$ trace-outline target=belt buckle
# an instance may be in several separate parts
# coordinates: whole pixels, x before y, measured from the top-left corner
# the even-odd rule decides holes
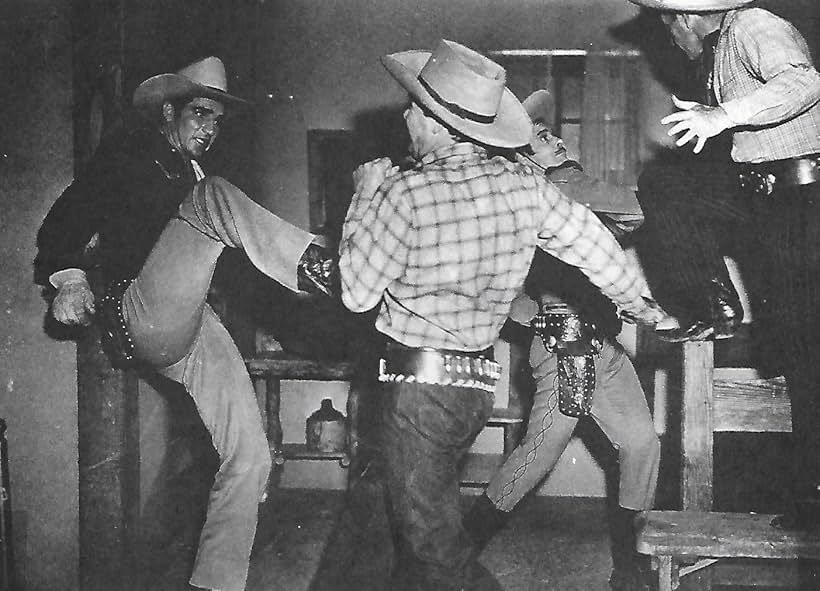
[[[772,194],[777,178],[773,173],[764,174],[753,170],[739,173],[739,178],[741,189],[765,196],[769,196]]]

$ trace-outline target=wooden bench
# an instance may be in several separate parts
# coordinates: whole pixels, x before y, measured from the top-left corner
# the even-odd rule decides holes
[[[658,591],[671,591],[678,587],[679,577],[710,565],[720,558],[820,559],[820,535],[786,531],[770,526],[773,515],[712,512],[714,432],[791,432],[791,417],[788,395],[783,378],[763,378],[752,368],[714,368],[714,346],[712,342],[688,342],[683,345],[683,363],[681,411],[681,511],[649,511],[643,526],[638,533],[637,552],[651,557],[658,576]]]

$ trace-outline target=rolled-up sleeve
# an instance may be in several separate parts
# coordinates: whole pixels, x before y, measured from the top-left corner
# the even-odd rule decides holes
[[[820,100],[820,75],[813,65],[809,49],[801,36],[791,24],[764,11],[757,11],[746,14],[742,10],[731,29],[733,37],[732,43],[748,72],[763,82],[762,86],[749,94],[721,103],[724,109],[735,124],[761,126],[779,123],[806,111]]]
[[[648,286],[636,267],[629,259],[612,234],[589,209],[561,194],[555,187],[550,185],[545,189],[545,196],[549,205],[549,210],[539,235],[539,247],[566,263],[577,267],[608,297],[622,310],[639,317],[649,309],[642,296],[649,294]]]

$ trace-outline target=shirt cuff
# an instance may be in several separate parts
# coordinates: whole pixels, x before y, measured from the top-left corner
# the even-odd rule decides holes
[[[63,285],[71,283],[87,283],[86,273],[82,269],[74,268],[68,268],[55,272],[49,276],[49,283],[58,290]]]
[[[735,126],[739,126],[745,124],[749,121],[756,115],[763,110],[756,105],[748,103],[741,98],[723,102],[720,106],[727,115],[729,119]]]

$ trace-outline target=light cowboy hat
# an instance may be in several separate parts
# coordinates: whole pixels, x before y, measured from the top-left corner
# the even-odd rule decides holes
[[[756,0],[630,0],[631,2],[645,7],[663,11],[676,12],[716,12],[734,9],[749,4]]]
[[[533,122],[540,121],[551,127],[554,121],[555,113],[555,103],[554,99],[549,91],[544,89],[534,91],[521,103]]]
[[[417,101],[441,121],[469,138],[490,146],[509,148],[519,147],[528,144],[531,134],[531,122],[525,110],[513,93],[506,88],[506,73],[503,67],[482,55],[460,44],[442,39],[433,51],[413,50],[391,54],[381,58],[385,68],[408,92]]]
[[[150,116],[158,112],[164,102],[185,96],[210,98],[224,103],[247,104],[248,101],[227,93],[227,79],[224,64],[219,58],[211,56],[193,63],[174,73],[160,74],[149,78],[141,83],[136,89],[133,96],[133,106],[145,115]]]
[[[533,123],[540,122],[552,131],[555,119],[555,102],[551,93],[545,89],[541,89],[535,91],[522,101],[522,105],[531,119]],[[538,168],[546,172],[548,168],[532,155],[526,153],[522,153],[523,157]],[[568,154],[567,159],[578,164],[574,157]]]
[[[574,165],[579,169],[559,172],[544,167],[537,158],[526,154],[521,155],[539,169],[545,172],[551,181],[568,196],[573,197],[580,191],[576,198],[594,212],[606,215],[625,232],[632,231],[642,223],[644,218],[643,213],[634,191],[609,185],[591,178],[580,171],[580,164],[570,155],[566,161]],[[532,120],[543,122],[547,127],[552,128],[555,114],[555,101],[549,90],[541,89],[533,92],[522,103]]]

